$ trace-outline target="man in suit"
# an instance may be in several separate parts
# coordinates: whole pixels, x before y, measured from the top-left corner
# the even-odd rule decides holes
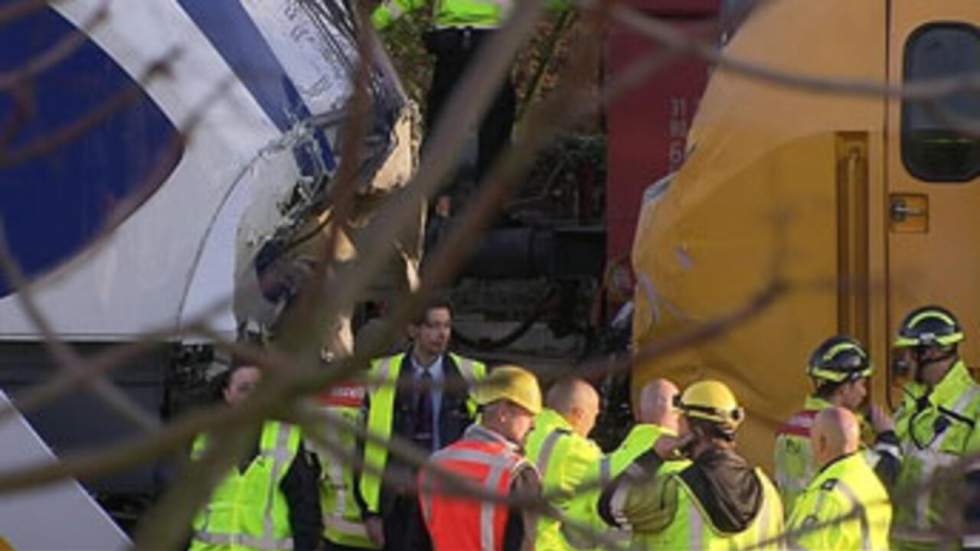
[[[412,442],[422,451],[429,454],[458,440],[475,418],[476,406],[467,389],[486,374],[482,363],[448,352],[452,326],[452,306],[442,298],[431,301],[409,327],[412,344],[408,352],[378,359],[372,362],[370,379],[374,385],[369,393],[366,407],[367,430],[384,441],[395,436]],[[364,516],[368,535],[374,543],[386,550],[424,550],[432,548],[412,486],[417,470],[389,454],[387,447],[375,441],[367,440],[364,452],[365,467],[357,485],[357,498]],[[392,485],[377,475],[382,472],[401,483]]]

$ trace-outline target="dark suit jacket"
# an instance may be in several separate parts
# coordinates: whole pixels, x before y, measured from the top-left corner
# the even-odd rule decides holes
[[[379,512],[384,521],[387,544],[385,550],[424,550],[429,548],[428,539],[421,517],[414,492],[404,493],[383,482],[379,499]],[[466,407],[468,397],[465,382],[460,370],[449,354],[445,354],[442,359],[443,372],[445,384],[439,409],[436,413],[442,447],[459,440],[466,428],[475,420]],[[392,435],[411,440],[415,432],[414,393],[412,389],[414,371],[410,349],[401,361],[398,374],[398,383],[393,406]],[[385,467],[386,474],[392,474],[401,479],[415,481],[416,469],[389,454]],[[367,510],[358,490],[355,494],[363,512]],[[366,400],[366,408],[372,405]]]

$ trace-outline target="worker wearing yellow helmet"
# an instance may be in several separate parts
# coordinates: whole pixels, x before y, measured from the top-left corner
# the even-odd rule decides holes
[[[908,500],[908,504],[896,501],[892,549],[933,549],[941,547],[975,547],[980,541],[980,537],[963,534],[959,527],[978,522],[977,496],[969,497],[969,491],[977,492],[980,476],[975,461],[973,469],[955,466],[960,459],[980,452],[980,390],[958,353],[958,344],[964,340],[964,334],[955,316],[944,308],[932,305],[919,308],[908,314],[900,326],[894,352],[896,370],[913,378],[903,386],[904,399],[896,412],[896,430],[903,450],[903,461],[894,492],[897,500]]]
[[[532,373],[519,366],[508,365],[495,368],[475,390],[474,397],[482,409],[479,421],[470,426],[459,440],[434,454],[429,462],[444,473],[453,474],[477,486],[487,493],[503,496],[533,497],[540,494],[540,480],[537,470],[522,454],[521,447],[536,415],[542,410],[541,392],[536,378]],[[419,501],[434,550],[441,551],[472,549],[514,551],[533,547],[534,537],[533,530],[524,530],[535,525],[536,518],[528,508],[518,515],[503,502],[481,501],[470,496],[463,497],[452,491],[432,468],[423,468],[419,475]]]
[[[735,434],[746,415],[725,383],[707,380],[694,383],[683,392],[676,404],[681,413],[681,436],[689,439],[686,449],[692,464],[679,471],[658,473],[651,478],[635,481],[622,478],[613,499],[623,501],[622,522],[632,527],[635,536],[654,548],[673,549],[703,549],[707,550],[741,548],[778,549],[784,547],[779,539],[783,531],[783,511],[779,496],[774,486],[761,469],[752,467],[735,450]]]

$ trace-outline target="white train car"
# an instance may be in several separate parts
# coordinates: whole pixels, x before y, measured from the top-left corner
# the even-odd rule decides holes
[[[85,353],[132,341],[148,330],[173,333],[167,345],[113,374],[114,381],[145,406],[166,416],[171,391],[211,363],[209,345],[198,336],[182,334],[187,324],[204,320],[215,331],[230,336],[253,314],[266,324],[284,298],[280,290],[254,284],[282,247],[276,240],[309,220],[322,206],[339,162],[337,154],[359,61],[353,19],[344,2],[333,0],[63,0],[36,4],[0,25],[0,218],[8,249],[32,283],[33,297],[56,334]],[[370,84],[372,110],[368,155],[361,167],[364,185],[392,188],[404,183],[412,167],[400,165],[388,182],[377,183],[378,171],[394,158],[411,161],[409,138],[395,130],[404,124],[407,101],[382,52],[374,51]],[[11,282],[0,276],[0,387],[12,396],[49,378],[55,367],[44,349],[42,336]],[[136,431],[88,393],[80,392],[25,416],[57,453],[119,440]],[[146,495],[154,485],[154,470],[149,467],[86,485],[102,495]]]

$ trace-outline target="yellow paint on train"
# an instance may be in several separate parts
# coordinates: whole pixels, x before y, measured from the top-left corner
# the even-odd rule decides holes
[[[721,337],[635,368],[634,390],[654,376],[666,376],[683,385],[708,376],[728,382],[751,414],[739,438],[741,450],[753,461],[771,466],[773,432],[803,401],[812,388],[803,371],[809,353],[822,339],[837,333],[849,333],[868,344],[876,369],[872,384],[875,400],[883,401],[891,382],[887,374],[889,343],[904,313],[925,303],[943,303],[958,315],[968,334],[964,352],[969,365],[980,365],[980,140],[951,126],[957,119],[939,116],[921,105],[879,95],[842,95],[785,86],[716,69],[689,135],[687,160],[656,198],[651,188],[643,206],[632,253],[637,278],[634,344],[642,347],[738,309],[777,277],[791,285],[773,306]],[[767,3],[738,30],[724,52],[734,57],[792,73],[895,85],[980,69],[980,2],[969,0],[926,2],[919,0],[792,0]],[[980,126],[980,95],[976,91],[944,97],[940,105]]]

